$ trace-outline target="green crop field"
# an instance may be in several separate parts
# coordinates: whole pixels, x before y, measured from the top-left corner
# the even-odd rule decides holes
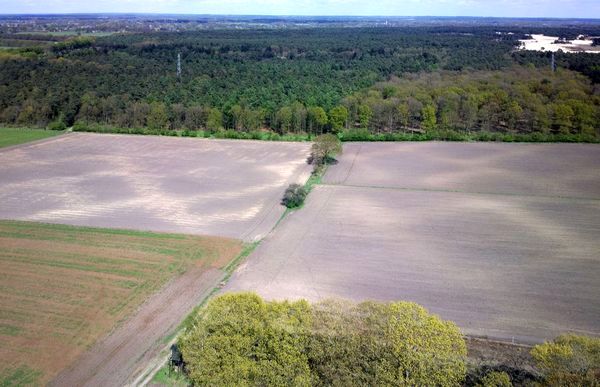
[[[0,148],[19,144],[42,139],[55,136],[63,132],[58,131],[54,131],[38,129],[16,128],[4,128],[0,127]]]
[[[124,320],[152,294],[161,288],[166,282],[194,266],[203,269],[222,268],[241,252],[242,243],[232,239],[77,227],[0,220],[0,385],[45,384],[99,338],[111,331],[117,323]]]

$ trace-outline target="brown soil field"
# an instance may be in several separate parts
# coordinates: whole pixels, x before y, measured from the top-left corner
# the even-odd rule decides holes
[[[329,169],[324,179],[324,183],[375,187],[397,188],[519,195],[534,195],[556,197],[600,198],[600,146],[593,144],[532,144],[424,142],[420,143],[349,143],[344,145],[344,152],[337,165]]]
[[[241,242],[229,238],[195,236],[87,228],[13,221],[0,221],[0,385],[45,384],[60,371],[71,364],[87,349],[140,307],[149,296],[177,278],[186,278],[185,272],[194,273],[194,278],[203,278],[204,273],[216,272],[240,253],[242,246]],[[174,322],[159,322],[158,326],[151,318],[172,306],[161,304],[160,311],[147,303],[140,310],[155,311],[145,318],[149,326],[157,330]],[[186,315],[187,308],[179,313],[166,314],[177,321]],[[146,338],[140,325],[128,334]]]
[[[0,150],[0,219],[9,219],[68,224],[82,226],[102,227],[222,236],[251,241],[259,239],[271,230],[285,210],[279,202],[287,185],[293,182],[303,182],[309,177],[310,169],[306,162],[310,146],[306,143],[294,143],[141,136],[72,133],[39,143],[28,144]]]
[[[408,300],[417,302],[444,318],[455,321],[467,334],[530,343],[538,342],[564,332],[600,335],[600,238],[600,147],[595,145],[564,144],[540,145],[461,143],[358,143],[345,145],[339,164],[330,167],[324,179],[328,184],[316,186],[303,208],[285,219],[264,241],[234,275],[225,290],[253,290],[268,298],[306,298],[312,300],[334,297],[353,299]]]

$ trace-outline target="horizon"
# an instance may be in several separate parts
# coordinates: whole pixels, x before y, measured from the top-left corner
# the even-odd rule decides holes
[[[435,18],[446,19],[480,19],[503,20],[553,20],[551,21],[569,20],[596,21],[600,23],[600,17],[530,16],[487,16],[483,15],[479,16],[471,15],[344,15],[334,14],[328,15],[324,14],[320,15],[300,14],[250,14],[218,13],[183,13],[161,12],[42,12],[38,13],[0,13],[0,17],[9,16],[25,16],[36,17],[47,16],[51,17],[60,16],[166,16],[179,17],[183,16],[194,17],[242,17],[279,18],[328,18],[351,19],[415,19],[431,19]]]
[[[359,18],[380,18],[403,19],[420,18],[424,19],[429,18],[435,18],[456,19],[461,18],[484,19],[515,19],[538,20],[595,20],[600,21],[600,17],[575,17],[541,16],[497,16],[475,15],[374,15],[366,15],[320,14],[245,14],[223,13],[181,13],[159,12],[55,12],[25,13],[4,13],[0,12],[0,16],[92,16],[96,15],[135,16],[183,16],[206,17],[253,17],[276,18],[346,18],[350,19]]]
[[[156,0],[152,1],[134,0],[99,0],[93,1],[85,0],[76,2],[68,0],[31,0],[16,2],[9,0],[0,0],[1,15],[46,15],[115,14],[225,16],[322,17],[451,17],[553,19],[600,19],[600,2],[592,0],[569,0],[565,1],[549,0],[464,0],[453,2],[442,0],[427,0],[423,1],[409,0],[400,1],[384,0],[374,4],[357,0],[257,0],[253,1],[241,0],[218,1],[214,0],[193,1],[189,0]]]

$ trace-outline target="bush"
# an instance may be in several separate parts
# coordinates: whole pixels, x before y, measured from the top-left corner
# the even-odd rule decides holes
[[[310,308],[307,302],[264,302],[258,295],[246,294],[226,294],[211,301],[207,307],[201,310],[193,328],[179,339],[179,347],[186,365],[186,371],[194,384],[203,385],[250,386],[248,385],[279,386],[289,385],[298,386],[310,386],[310,371],[307,357],[304,350],[308,336],[310,321]]]
[[[289,208],[296,208],[301,206],[304,202],[308,193],[306,189],[302,186],[298,184],[291,184],[286,190],[283,197],[281,204]]]
[[[509,375],[505,372],[492,371],[483,377],[480,384],[478,384],[478,387],[512,387],[512,383]]]
[[[61,120],[56,120],[58,121],[54,121],[49,124],[48,125],[47,129],[51,130],[60,131],[66,130],[66,124]]]
[[[227,294],[214,300],[199,313],[193,327],[180,338],[179,344],[190,380],[199,385],[331,385],[349,386],[382,385],[457,386],[465,377],[466,345],[458,328],[452,323],[441,320],[416,304],[407,302],[384,303],[368,302],[357,304],[334,301],[321,302],[311,307],[307,302],[265,302],[254,294]]]
[[[569,334],[557,337],[553,342],[548,342],[536,346],[532,349],[531,354],[535,361],[538,368],[543,372],[547,384],[553,386],[591,386],[600,384],[600,338],[594,338]]]

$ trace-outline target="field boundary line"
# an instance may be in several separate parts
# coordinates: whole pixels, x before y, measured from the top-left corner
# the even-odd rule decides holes
[[[346,182],[350,176],[355,165],[356,160],[358,157],[362,149],[363,144],[361,143],[360,142],[358,150],[355,153],[352,162],[344,179],[343,179],[341,184],[346,184]]]
[[[365,185],[336,183],[321,183],[321,185],[326,186],[338,187],[359,188],[371,189],[392,190],[412,192],[430,192],[449,193],[496,196],[523,197],[570,200],[581,201],[600,201],[600,198],[564,196],[558,195],[545,195],[521,193],[511,193],[489,192],[468,191],[445,189],[422,188],[416,187],[399,187],[383,186]]]

